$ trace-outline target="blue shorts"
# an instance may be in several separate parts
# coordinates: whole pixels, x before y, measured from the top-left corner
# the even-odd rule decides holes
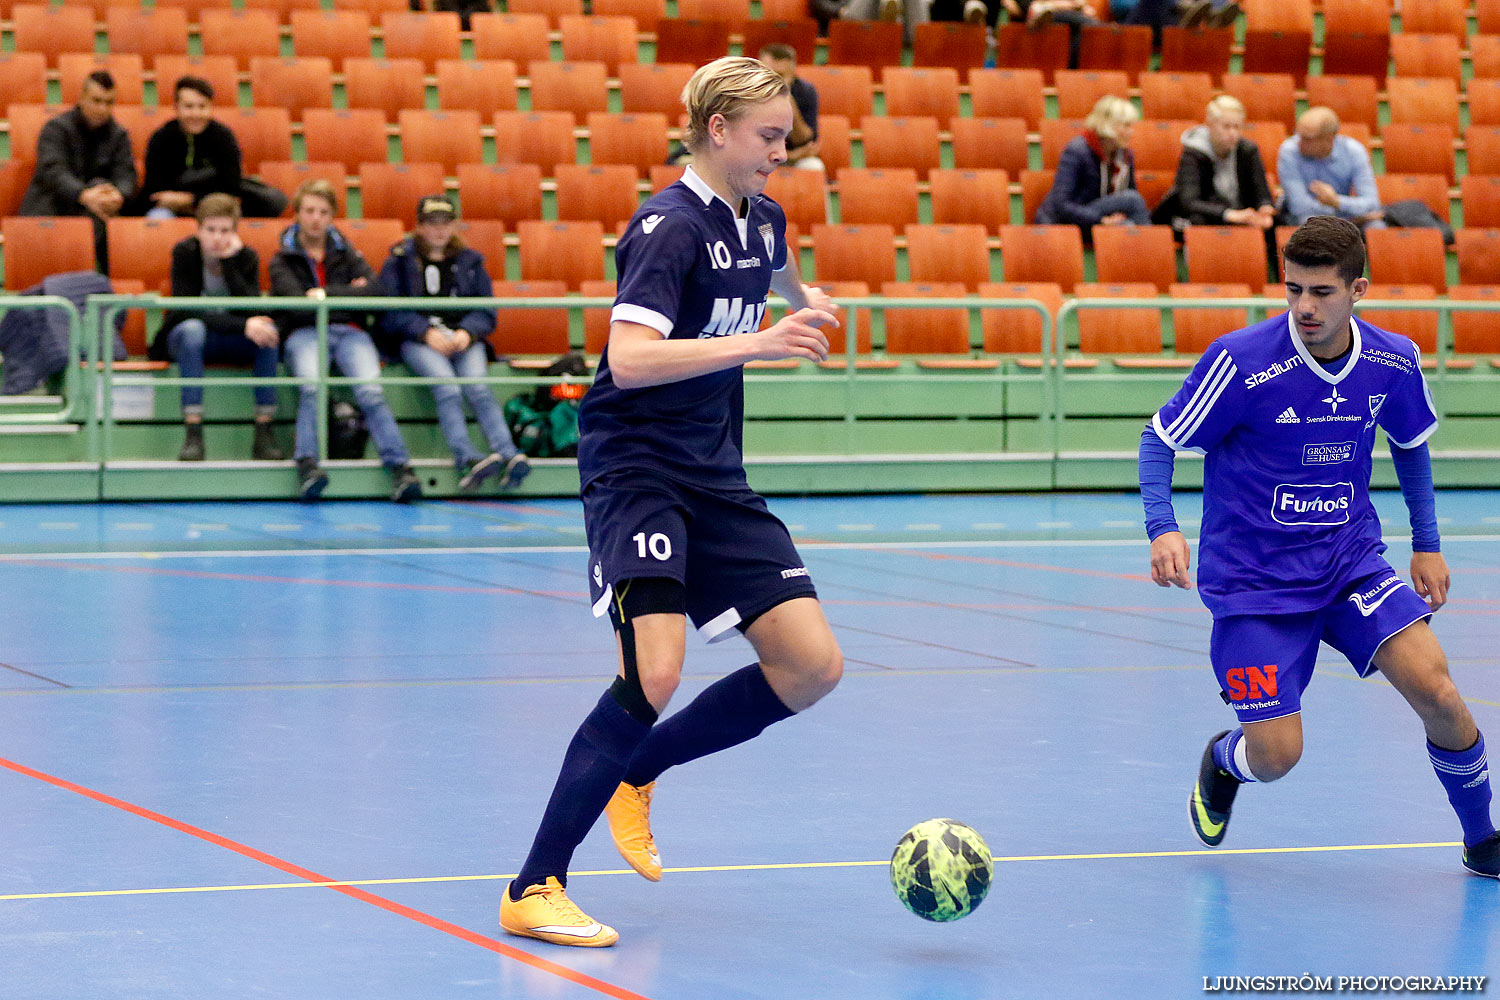
[[[582,496],[590,557],[589,574],[594,616],[605,615],[616,583],[633,578],[664,577],[680,581],[685,587],[687,613],[705,639],[711,642],[727,637],[736,626],[743,627],[775,606],[796,597],[816,597],[816,591],[784,525],[768,509],[763,499],[747,487],[731,491],[699,489],[655,473],[612,473],[588,484]]]
[[[1241,723],[1262,721],[1299,713],[1301,695],[1311,680],[1320,640],[1344,654],[1362,678],[1374,672],[1374,655],[1386,640],[1414,623],[1432,616],[1427,603],[1389,567],[1355,581],[1341,600],[1318,611],[1277,615],[1235,615],[1214,620],[1210,647],[1211,661],[1225,700],[1234,709]]]

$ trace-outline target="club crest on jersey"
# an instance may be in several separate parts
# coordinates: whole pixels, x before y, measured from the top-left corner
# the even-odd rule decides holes
[[[769,223],[759,225],[758,230],[763,240],[767,256],[767,260],[774,261],[774,231],[773,226]]]
[[[1277,486],[1273,494],[1272,514],[1276,522],[1287,525],[1337,525],[1349,522],[1353,498],[1353,483],[1342,482],[1330,484],[1282,484]]]
[[[1368,396],[1370,415],[1369,419],[1365,425],[1365,430],[1375,425],[1376,421],[1386,399],[1386,394],[1373,394]]]
[[[1368,617],[1393,593],[1405,583],[1399,576],[1392,574],[1370,588],[1350,594],[1348,600],[1355,604],[1362,616]]]

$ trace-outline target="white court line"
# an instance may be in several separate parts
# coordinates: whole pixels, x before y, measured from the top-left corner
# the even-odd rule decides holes
[[[0,553],[0,563],[99,559],[133,560],[228,558],[323,557],[379,557],[431,555],[470,555],[535,553],[552,554],[587,554],[587,547],[578,545],[496,545],[491,546],[435,547],[391,547],[350,549],[326,548],[165,550],[161,551],[94,551],[15,553]],[[1027,539],[960,541],[933,540],[889,542],[838,542],[826,541],[798,542],[798,548],[804,550],[900,550],[1077,548],[1148,547],[1147,540],[1142,539]],[[1500,534],[1490,535],[1453,535],[1444,538],[1444,544],[1500,542]],[[1409,543],[1409,536],[1387,535],[1383,540],[1391,544]],[[1189,543],[1196,545],[1199,539],[1190,536]]]
[[[1037,521],[1034,527],[1045,529],[1053,529],[1072,528],[1074,525],[1072,521],[1062,520],[1058,521]]]

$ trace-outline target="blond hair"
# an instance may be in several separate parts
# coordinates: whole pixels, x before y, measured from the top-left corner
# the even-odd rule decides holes
[[[322,198],[329,203],[335,215],[339,209],[339,203],[337,194],[332,184],[324,178],[313,178],[304,182],[297,188],[292,200],[292,208],[294,213],[299,210],[302,202],[306,197],[311,196]]]
[[[1124,98],[1112,95],[1105,95],[1098,100],[1084,122],[1086,128],[1111,141],[1118,141],[1118,127],[1132,124],[1138,121],[1140,116],[1131,102]]]
[[[1238,115],[1243,119],[1246,115],[1245,108],[1241,101],[1231,95],[1223,94],[1211,100],[1207,105],[1206,114],[1207,119],[1222,122],[1227,115]]]
[[[707,146],[710,119],[717,114],[731,121],[741,116],[749,106],[789,94],[789,86],[777,73],[758,60],[745,57],[722,57],[697,69],[682,91],[681,99],[689,114],[689,122],[684,144],[695,153]]]

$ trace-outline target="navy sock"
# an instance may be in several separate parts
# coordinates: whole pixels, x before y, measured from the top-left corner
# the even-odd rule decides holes
[[[1227,772],[1243,783],[1255,782],[1257,779],[1250,773],[1247,762],[1243,760],[1243,754],[1239,755],[1241,759],[1237,761],[1237,751],[1243,739],[1243,728],[1235,728],[1215,743],[1213,750],[1215,762],[1219,768]]]
[[[1462,751],[1452,751],[1441,748],[1428,741],[1427,746],[1430,760],[1439,780],[1447,792],[1450,802],[1462,825],[1466,847],[1478,844],[1496,832],[1490,816],[1490,805],[1492,796],[1483,737],[1481,733],[1473,745]]]
[[[556,876],[564,885],[572,854],[600,816],[619,783],[628,763],[652,727],[634,719],[622,708],[608,690],[580,726],[566,752],[559,775],[530,852],[510,890],[514,900],[528,887],[544,883],[548,876]]]
[[[640,786],[650,783],[669,767],[717,752],[753,738],[770,725],[793,715],[772,689],[758,663],[743,668],[713,683],[685,707],[653,728],[631,761],[623,779],[631,785]]]

